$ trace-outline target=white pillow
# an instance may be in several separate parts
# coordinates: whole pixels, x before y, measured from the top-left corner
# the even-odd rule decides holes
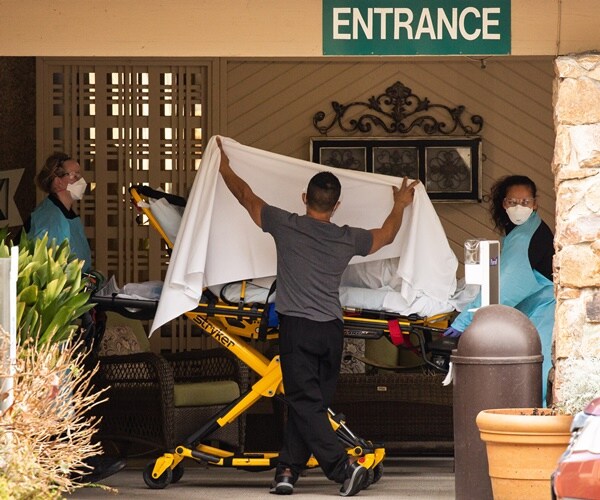
[[[169,239],[174,245],[181,222],[183,211],[183,207],[178,207],[171,204],[164,198],[149,200],[150,210]]]

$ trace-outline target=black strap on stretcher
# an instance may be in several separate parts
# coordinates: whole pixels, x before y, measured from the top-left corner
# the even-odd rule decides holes
[[[267,339],[267,335],[269,332],[269,328],[268,323],[269,319],[270,305],[269,300],[272,295],[276,289],[276,280],[274,280],[270,287],[261,316],[258,333],[258,339],[263,341]]]
[[[412,364],[398,365],[393,365],[385,363],[380,362],[371,358],[364,356],[360,356],[349,354],[344,357],[345,360],[354,359],[365,364],[373,367],[387,370],[396,372],[409,371],[419,367],[423,366],[424,363],[420,358],[419,361]]]
[[[146,197],[155,199],[159,199],[163,198],[167,200],[170,204],[182,207],[186,207],[186,199],[180,196],[175,195],[154,189],[144,185],[136,185],[129,188],[129,190],[134,189],[140,194]]]
[[[149,320],[154,318],[158,304],[158,300],[144,299],[136,299],[120,297],[116,294],[108,296],[101,296],[95,295],[90,298],[90,302],[95,304],[98,309],[105,311],[112,311],[130,319]]]

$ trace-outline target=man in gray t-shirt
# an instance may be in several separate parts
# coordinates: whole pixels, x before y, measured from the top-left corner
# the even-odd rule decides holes
[[[279,342],[284,391],[289,407],[283,445],[280,452],[275,476],[270,492],[277,494],[291,494],[298,477],[312,453],[328,478],[341,484],[340,496],[352,496],[361,490],[367,471],[353,457],[349,458],[343,445],[338,439],[330,424],[327,410],[334,395],[341,362],[343,343],[343,327],[342,310],[339,299],[339,286],[342,274],[353,255],[370,255],[393,241],[401,225],[404,208],[412,202],[416,181],[409,184],[405,177],[400,188],[393,188],[394,205],[381,227],[369,230],[332,224],[330,220],[338,206],[341,186],[336,176],[329,172],[320,172],[311,178],[306,192],[302,195],[306,208],[306,215],[297,215],[267,204],[232,170],[219,137],[217,141],[221,152],[220,172],[227,186],[239,202],[244,206],[255,223],[274,238],[277,250],[277,294],[276,309],[280,319]]]
[[[279,314],[303,317],[314,321],[323,322],[337,319],[342,320],[342,310],[339,298],[339,289],[341,277],[353,255],[368,255],[372,244],[372,234],[367,230],[346,226],[342,227],[304,215],[300,216],[266,204],[261,213],[262,230],[272,235],[275,241],[277,250],[277,294],[276,309]],[[335,178],[332,173],[322,172],[315,178],[315,184],[321,180],[325,183]]]

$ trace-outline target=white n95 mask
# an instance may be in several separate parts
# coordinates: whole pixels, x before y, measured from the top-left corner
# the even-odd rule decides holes
[[[67,185],[67,189],[70,193],[72,198],[75,200],[81,200],[85,192],[87,185],[86,181],[82,178],[74,183]]]
[[[512,223],[516,225],[520,225],[524,223],[531,215],[534,210],[530,207],[525,207],[521,205],[516,206],[507,208],[506,211],[508,216]]]

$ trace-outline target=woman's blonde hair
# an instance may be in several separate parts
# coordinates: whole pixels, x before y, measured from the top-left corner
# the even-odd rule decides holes
[[[66,153],[58,152],[59,153],[54,153],[47,158],[41,170],[38,174],[36,178],[37,185],[46,193],[50,193],[53,180],[57,177],[62,177],[67,174],[67,172],[64,167],[64,162],[72,158]]]

